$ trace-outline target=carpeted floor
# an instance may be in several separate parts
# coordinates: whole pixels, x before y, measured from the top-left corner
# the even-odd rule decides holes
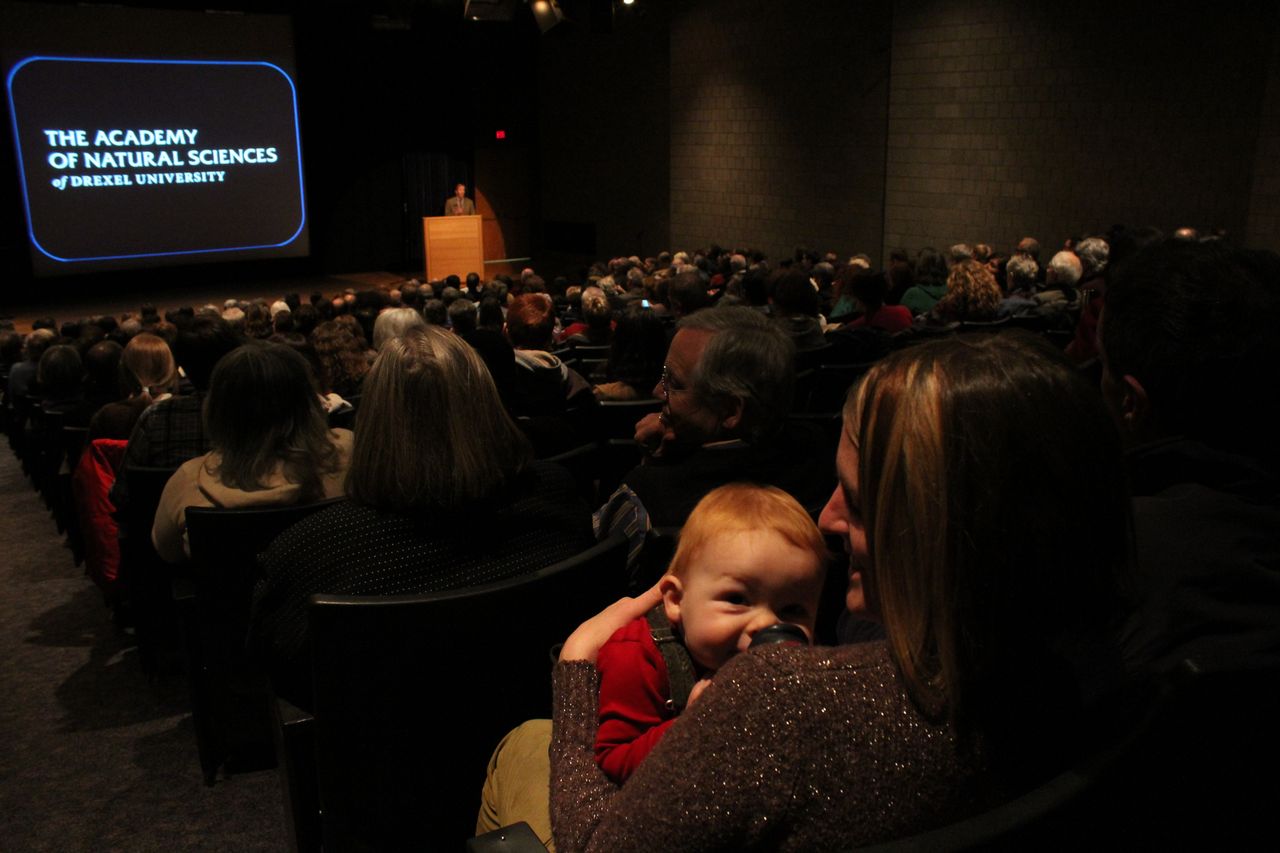
[[[185,676],[150,683],[142,673],[129,638],[115,630],[100,593],[73,562],[40,499],[31,488],[4,439],[0,438],[0,601],[0,849],[7,851],[275,851],[287,848],[280,788],[274,771],[235,775],[207,788],[202,783],[187,705]]]

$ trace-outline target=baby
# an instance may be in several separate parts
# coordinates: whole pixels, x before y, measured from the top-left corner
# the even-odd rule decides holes
[[[759,630],[783,621],[798,625],[811,642],[828,552],[817,526],[796,500],[778,488],[733,483],[710,492],[697,505],[682,530],[676,552],[660,586],[664,601],[645,619],[638,619],[616,632],[600,650],[597,663],[600,674],[599,728],[595,746],[597,764],[619,785],[627,779],[675,719],[684,704],[694,701],[714,673],[737,653],[746,649]],[[664,653],[659,644],[676,646]]]

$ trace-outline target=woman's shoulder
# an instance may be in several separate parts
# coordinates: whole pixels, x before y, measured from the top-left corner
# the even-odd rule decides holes
[[[901,690],[895,668],[885,643],[875,641],[848,645],[803,647],[779,645],[755,649],[737,656],[721,670],[717,678],[727,674],[736,678],[738,672],[768,681],[794,683],[805,681],[821,681],[831,678],[860,678],[868,675],[884,682],[887,690]]]

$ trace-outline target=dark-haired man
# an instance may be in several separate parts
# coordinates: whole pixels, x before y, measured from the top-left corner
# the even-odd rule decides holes
[[[1126,653],[1134,667],[1170,670],[1190,657],[1201,672],[1280,664],[1280,445],[1275,441],[1280,388],[1268,371],[1280,360],[1280,258],[1273,253],[1232,250],[1220,245],[1168,241],[1142,249],[1118,270],[1108,289],[1097,336],[1103,365],[1103,390],[1129,445],[1128,460],[1133,492],[1141,605],[1129,628]]]
[[[466,215],[474,215],[476,211],[474,202],[466,196],[466,184],[458,183],[455,187],[453,195],[446,201],[443,214],[447,216]]]

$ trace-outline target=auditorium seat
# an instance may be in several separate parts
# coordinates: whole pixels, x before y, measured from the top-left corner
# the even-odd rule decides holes
[[[473,833],[486,764],[502,735],[526,719],[549,716],[551,705],[550,673],[558,645],[578,624],[624,594],[626,541],[618,537],[599,544],[577,556],[534,573],[488,585],[424,595],[355,597],[315,595],[308,608],[313,655],[314,709],[309,716],[282,704],[283,779],[291,799],[286,805],[297,840],[322,838],[324,849],[459,849]]]
[[[187,531],[191,557],[190,576],[174,587],[183,629],[198,754],[205,783],[212,786],[222,765],[232,771],[273,766],[274,761],[271,727],[270,689],[266,675],[245,652],[252,592],[259,573],[256,557],[283,531],[306,516],[341,501],[342,497],[310,504],[246,509],[191,507],[186,510]]]

